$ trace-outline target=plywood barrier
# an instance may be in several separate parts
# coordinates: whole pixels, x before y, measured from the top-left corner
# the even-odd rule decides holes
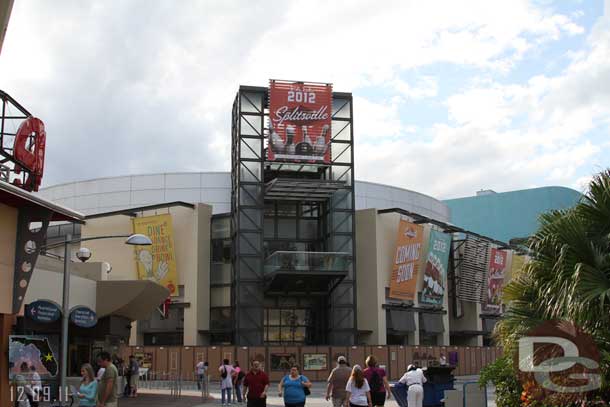
[[[373,354],[377,359],[379,365],[384,365],[390,380],[398,380],[404,373],[408,364],[418,363],[422,366],[437,364],[442,354],[446,357],[448,364],[451,360],[450,353],[457,353],[457,362],[454,372],[456,376],[478,375],[483,367],[493,362],[503,354],[500,347],[464,347],[392,346],[279,346],[257,347],[216,346],[200,347],[132,347],[124,346],[119,353],[127,358],[131,353],[141,357],[145,353],[151,371],[157,379],[178,375],[184,380],[192,380],[195,376],[195,364],[200,361],[208,361],[210,380],[215,381],[220,380],[219,366],[224,358],[229,359],[231,363],[238,359],[241,369],[247,369],[253,360],[259,360],[272,381],[277,383],[288,371],[291,364],[295,363],[301,367],[303,374],[313,381],[325,381],[336,364],[337,357],[341,355],[346,357],[350,365],[359,364],[364,367],[367,356]]]

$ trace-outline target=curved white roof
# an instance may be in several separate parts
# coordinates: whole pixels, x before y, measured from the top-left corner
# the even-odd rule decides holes
[[[179,172],[122,176],[101,178],[65,183],[43,188],[39,191],[40,195],[57,203],[84,213],[88,215],[168,202],[181,201],[192,203],[206,203],[212,205],[214,213],[230,212],[231,177],[229,172]],[[396,187],[364,181],[355,181],[356,209],[374,208],[381,209],[397,207],[442,221],[448,222],[450,218],[450,211],[447,205],[432,197],[416,192]]]

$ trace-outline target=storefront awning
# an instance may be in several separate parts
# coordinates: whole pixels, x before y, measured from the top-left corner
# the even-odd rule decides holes
[[[0,181],[0,203],[17,208],[29,208],[36,209],[43,208],[52,213],[51,221],[64,221],[84,223],[84,215],[78,212],[54,203],[8,183]],[[40,219],[32,219],[35,221],[40,221]]]
[[[404,333],[416,331],[415,318],[414,312],[406,310],[394,309],[390,309],[386,311],[387,313],[387,329],[397,332],[404,332]]]
[[[439,334],[444,332],[443,316],[442,314],[424,313],[420,313],[420,330],[424,331],[428,333],[433,333]]]
[[[499,319],[495,318],[484,318],[482,319],[483,331],[487,334],[491,334],[493,331]]]
[[[325,201],[331,198],[334,193],[345,186],[345,181],[338,181],[311,179],[276,178],[265,184],[265,199],[276,200],[320,201]]]
[[[145,280],[119,280],[115,281],[100,281],[97,285],[97,304],[96,308],[98,317],[110,315],[121,316],[129,319],[133,321],[137,320],[148,319],[153,311],[169,296],[169,291],[164,287],[151,281]]]

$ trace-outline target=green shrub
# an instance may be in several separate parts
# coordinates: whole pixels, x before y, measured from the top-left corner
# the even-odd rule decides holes
[[[512,358],[508,355],[504,355],[493,363],[488,365],[482,369],[479,382],[482,386],[491,383],[495,386],[496,400],[497,407],[521,407],[520,399],[522,388],[521,384],[518,380],[514,371]]]

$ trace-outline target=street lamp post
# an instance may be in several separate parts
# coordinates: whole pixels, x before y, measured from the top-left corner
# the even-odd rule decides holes
[[[68,344],[69,320],[69,302],[70,280],[70,245],[92,240],[98,240],[116,238],[127,238],[124,244],[133,245],[151,245],[152,241],[146,236],[141,234],[123,235],[101,236],[73,239],[71,234],[67,234],[63,242],[40,248],[47,249],[64,246],[64,262],[63,285],[62,319],[61,340],[61,345],[60,388],[59,396],[62,404],[67,400],[67,378]],[[78,253],[77,257],[84,262],[90,258],[91,253],[87,248]]]

